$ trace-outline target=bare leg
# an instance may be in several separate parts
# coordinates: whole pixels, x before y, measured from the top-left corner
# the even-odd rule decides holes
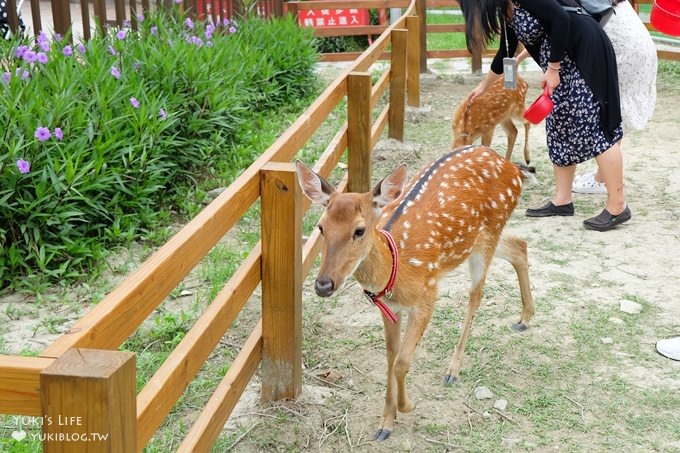
[[[555,195],[553,196],[552,201],[555,206],[559,206],[568,204],[572,202],[572,184],[575,172],[576,166],[574,165],[563,167],[553,164],[553,168],[555,177],[556,185]]]
[[[623,161],[620,143],[619,142],[595,158],[598,165],[598,170],[607,188],[608,194],[606,208],[609,213],[615,216],[619,214],[625,209],[626,205],[623,188]]]

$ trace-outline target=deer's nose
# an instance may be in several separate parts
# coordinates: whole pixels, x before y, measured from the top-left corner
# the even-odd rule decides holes
[[[322,297],[328,297],[333,293],[334,289],[334,283],[329,277],[324,275],[325,276],[320,276],[316,279],[315,284],[315,288],[316,294]]]

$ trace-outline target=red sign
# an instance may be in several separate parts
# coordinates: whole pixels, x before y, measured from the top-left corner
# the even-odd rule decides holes
[[[309,10],[299,11],[298,18],[299,24],[304,26],[318,28],[356,26],[363,26],[368,25],[369,21],[368,9],[360,9],[354,8],[352,9],[329,9]]]

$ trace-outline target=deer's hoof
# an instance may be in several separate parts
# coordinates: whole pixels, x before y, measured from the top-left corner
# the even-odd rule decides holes
[[[457,376],[450,375],[446,375],[445,377],[444,375],[443,381],[444,385],[452,385],[456,383],[458,378],[457,377]]]
[[[388,439],[391,434],[390,430],[383,429],[381,428],[381,429],[377,430],[373,438],[376,441],[384,441]]]
[[[519,332],[524,331],[528,329],[528,326],[522,322],[517,322],[519,323],[514,323],[512,326],[512,330]]]

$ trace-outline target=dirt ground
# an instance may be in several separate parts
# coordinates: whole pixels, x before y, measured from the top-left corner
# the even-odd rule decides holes
[[[537,310],[529,330],[518,334],[509,329],[520,313],[519,292],[513,270],[504,262],[494,262],[487,280],[484,300],[473,325],[459,382],[446,388],[441,381],[456,342],[467,301],[469,282],[466,265],[455,270],[441,284],[441,296],[433,318],[417,350],[407,379],[410,396],[419,404],[412,413],[399,414],[393,435],[384,443],[370,441],[381,420],[385,386],[385,349],[379,311],[367,303],[358,285],[352,281],[331,300],[316,297],[309,277],[303,290],[304,390],[299,400],[274,404],[259,403],[259,380],[252,381],[234,412],[215,451],[306,451],[622,451],[680,451],[680,364],[655,353],[656,340],[680,334],[680,183],[677,135],[680,130],[680,81],[660,74],[656,112],[646,129],[624,136],[626,195],[634,217],[626,224],[605,234],[584,229],[581,221],[600,212],[605,196],[574,194],[575,217],[531,219],[524,216],[524,210],[549,198],[553,187],[552,170],[546,153],[544,124],[531,128],[530,145],[539,183],[525,186],[522,199],[505,230],[528,241],[532,288]],[[374,153],[374,181],[402,163],[409,165],[409,175],[450,149],[451,136],[450,121],[454,106],[477,84],[477,78],[434,63],[422,83],[421,109],[409,110],[404,143],[382,140]],[[6,295],[0,308],[7,318],[4,349],[17,354],[29,344],[39,352],[83,313],[65,306],[63,316],[54,304],[37,305],[29,317],[9,316],[8,307],[22,307],[26,302],[24,295]],[[527,104],[540,94],[538,72],[524,72],[530,87]],[[499,128],[491,145],[504,155],[505,137]],[[622,302],[638,304],[641,311],[631,315],[620,310]],[[475,389],[484,386],[494,394],[490,399],[477,399]],[[518,137],[513,160],[521,160],[522,136]],[[578,173],[594,168],[590,161]],[[84,290],[83,299],[93,297]]]
[[[382,414],[386,368],[380,314],[364,300],[358,284],[351,284],[329,301],[316,297],[309,278],[304,290],[305,317],[305,391],[297,403],[274,407],[286,414],[284,422],[273,424],[264,417],[273,407],[258,405],[254,397],[238,407],[228,427],[234,434],[260,423],[233,447],[238,451],[618,451],[626,447],[636,451],[680,451],[680,419],[677,414],[677,397],[670,403],[666,396],[680,394],[680,365],[655,353],[656,340],[680,334],[680,216],[677,138],[680,122],[680,84],[660,75],[656,113],[646,129],[625,135],[623,146],[625,157],[625,188],[633,216],[630,222],[606,233],[584,230],[581,221],[601,211],[606,196],[575,194],[576,216],[564,218],[530,219],[523,212],[550,197],[553,185],[552,168],[547,156],[544,125],[531,127],[530,145],[539,183],[525,186],[523,198],[505,230],[528,240],[531,280],[537,311],[529,331],[514,334],[508,327],[519,318],[519,295],[514,274],[508,263],[494,261],[487,282],[485,298],[474,323],[459,384],[446,388],[441,381],[458,336],[469,284],[466,266],[456,270],[441,283],[441,297],[433,319],[420,344],[407,380],[410,394],[419,404],[413,412],[399,415],[393,436],[384,443],[369,442]],[[423,78],[421,109],[409,112],[405,143],[382,141],[374,153],[374,177],[375,181],[405,161],[413,175],[418,167],[450,149],[452,108],[479,80],[436,67]],[[530,87],[527,104],[540,95],[540,75],[535,72],[525,72]],[[491,144],[503,154],[506,139],[499,127]],[[642,312],[633,315],[621,311],[621,302],[639,304]],[[487,400],[475,398],[476,387],[488,387],[494,396]],[[512,160],[521,160],[521,135]],[[262,434],[265,425],[276,426],[275,433]],[[594,162],[588,162],[577,173],[594,168]],[[249,389],[257,394],[256,382]]]

